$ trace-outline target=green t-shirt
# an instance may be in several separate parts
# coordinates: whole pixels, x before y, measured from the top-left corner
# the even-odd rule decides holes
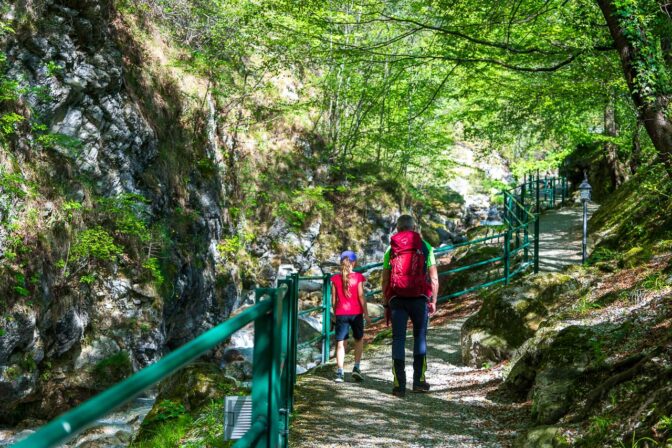
[[[432,266],[436,265],[436,261],[433,248],[429,243],[423,240],[428,252],[427,259],[427,266],[428,268]],[[390,261],[391,247],[388,247],[384,255],[383,262],[383,269],[391,269]]]

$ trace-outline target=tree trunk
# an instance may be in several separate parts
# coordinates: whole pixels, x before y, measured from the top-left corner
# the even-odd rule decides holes
[[[626,170],[624,165],[618,157],[618,147],[613,141],[607,141],[604,145],[605,153],[611,176],[612,188],[616,189],[626,180],[627,176]],[[617,123],[615,117],[614,96],[610,94],[604,111],[604,132],[607,137],[617,137],[619,132]]]
[[[660,160],[665,164],[668,174],[672,177],[672,122],[664,115],[669,99],[660,93],[654,101],[642,97],[635,86],[635,79],[641,74],[635,62],[636,50],[627,39],[615,14],[616,9],[613,4],[613,0],[596,0],[602,11],[619,55],[625,78],[635,105],[654,146],[658,152]]]
[[[640,132],[642,125],[641,121],[638,118],[636,125],[632,138],[632,143],[630,163],[630,169],[632,174],[635,174],[642,162],[641,157],[641,149]]]

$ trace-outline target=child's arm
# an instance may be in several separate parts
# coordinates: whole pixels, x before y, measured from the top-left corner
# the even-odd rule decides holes
[[[363,282],[360,282],[358,286],[358,291],[359,301],[361,306],[363,310],[364,317],[366,321],[369,326],[371,324],[371,320],[368,313],[368,309],[364,291]]]

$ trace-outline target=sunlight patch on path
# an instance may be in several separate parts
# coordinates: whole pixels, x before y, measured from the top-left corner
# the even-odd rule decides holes
[[[583,210],[581,205],[565,207],[544,212],[540,219],[539,266],[541,272],[558,272],[573,264],[581,264],[582,238],[582,222]],[[588,209],[588,218],[600,206],[590,203]]]

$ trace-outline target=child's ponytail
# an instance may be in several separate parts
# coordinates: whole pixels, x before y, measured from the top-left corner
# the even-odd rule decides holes
[[[351,297],[349,285],[349,276],[353,271],[353,263],[348,257],[344,257],[341,261],[341,265],[342,285],[343,291],[346,297]]]

